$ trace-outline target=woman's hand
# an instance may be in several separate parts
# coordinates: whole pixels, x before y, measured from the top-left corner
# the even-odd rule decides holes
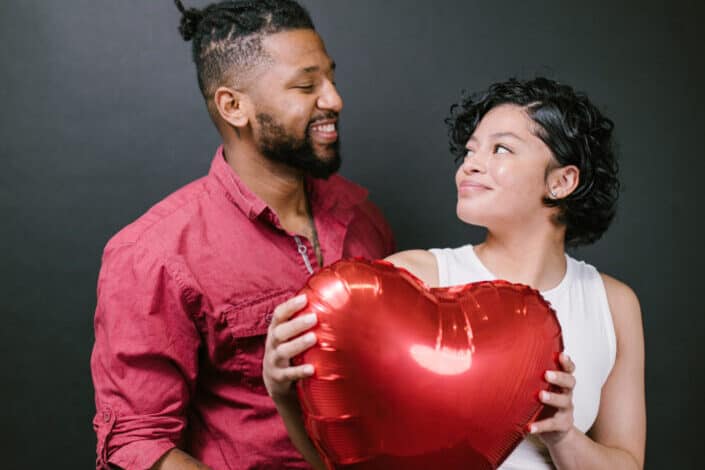
[[[573,390],[576,383],[574,376],[575,365],[566,353],[560,353],[559,361],[563,371],[547,371],[545,375],[547,382],[558,387],[561,391],[555,392],[541,391],[539,398],[546,405],[556,408],[556,412],[552,417],[533,423],[530,428],[531,434],[537,434],[548,447],[554,446],[562,442],[577,430],[574,426]]]
[[[292,386],[295,381],[312,375],[314,371],[313,365],[308,364],[292,367],[290,362],[292,358],[314,345],[317,337],[311,332],[302,335],[302,333],[314,326],[318,322],[315,314],[306,314],[291,320],[292,316],[306,305],[307,300],[305,295],[300,295],[281,304],[275,308],[265,343],[265,352],[263,360],[263,380],[269,395],[276,401],[291,396]]]

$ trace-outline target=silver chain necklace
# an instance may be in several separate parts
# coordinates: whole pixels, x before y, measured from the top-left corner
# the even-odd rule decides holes
[[[312,232],[312,243],[315,255],[319,265],[319,267],[323,267],[323,258],[322,253],[319,242],[318,235],[316,227],[313,213],[310,201],[309,195],[307,193],[306,198],[309,220]]]

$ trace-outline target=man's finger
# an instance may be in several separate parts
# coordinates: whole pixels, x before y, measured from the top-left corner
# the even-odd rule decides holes
[[[317,320],[316,314],[312,313],[308,313],[292,320],[289,320],[275,326],[272,332],[273,337],[277,344],[286,342],[314,326],[316,324]]]
[[[295,381],[303,379],[312,376],[314,372],[314,367],[310,364],[306,364],[298,366],[292,367],[287,368],[282,371],[282,374],[287,381]]]
[[[290,361],[292,358],[308,349],[316,343],[317,339],[314,333],[310,332],[293,340],[278,345],[275,351],[276,357],[280,360]]]
[[[287,320],[306,305],[307,301],[306,296],[303,294],[290,299],[276,307],[273,313],[272,322],[272,327]]]
[[[264,378],[267,391],[270,396],[281,396],[288,395],[291,390],[291,386],[293,382],[299,380],[312,376],[314,372],[314,367],[310,364],[305,364],[299,366],[277,369],[269,375],[265,375]]]

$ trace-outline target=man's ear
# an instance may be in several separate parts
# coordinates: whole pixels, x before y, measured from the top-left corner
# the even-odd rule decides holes
[[[580,170],[574,165],[567,165],[567,166],[556,168],[551,171],[547,179],[547,185],[550,199],[562,199],[574,192],[578,185],[580,180]]]
[[[247,126],[249,122],[249,115],[248,111],[249,105],[249,99],[245,94],[228,87],[221,86],[214,92],[214,105],[221,118],[236,128],[243,128]]]

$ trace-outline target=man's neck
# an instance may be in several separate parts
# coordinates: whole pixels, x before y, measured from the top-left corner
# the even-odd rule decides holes
[[[270,161],[255,150],[240,144],[236,145],[224,143],[224,154],[227,162],[249,189],[266,203],[277,215],[283,229],[308,236],[310,231],[310,227],[303,173],[282,164]]]

